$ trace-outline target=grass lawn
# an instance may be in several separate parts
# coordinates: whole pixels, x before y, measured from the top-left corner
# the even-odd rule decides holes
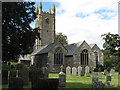
[[[79,76],[67,75],[66,78],[66,87],[63,88],[74,88],[72,89],[81,88],[92,88],[92,81],[91,77],[84,77],[86,76],[83,77]],[[106,87],[104,88],[113,88],[118,89],[118,72],[116,72],[114,77],[113,77],[111,82],[112,84],[112,86]],[[49,78],[58,78],[59,77],[58,73],[50,73],[49,76]],[[105,75],[101,75],[102,79],[99,79],[99,81],[102,81],[104,83],[106,81],[105,77],[106,79]]]
[[[62,88],[59,88],[63,90],[64,89],[68,88],[72,88],[72,90],[75,90],[76,88],[92,88],[91,84],[92,86],[92,81],[91,77],[84,77],[86,76],[83,77],[79,76],[67,75],[66,78],[66,87]],[[111,90],[113,90],[117,89],[118,90],[117,87],[118,89],[118,72],[116,72],[114,77],[113,77],[111,82],[112,84],[112,86],[106,87],[104,88],[116,88]],[[49,76],[49,78],[59,78],[59,74],[57,73],[50,73]],[[105,80],[105,75],[100,76],[103,78],[101,79],[98,80],[104,82],[105,82],[106,78]],[[26,86],[23,87],[25,88],[31,88],[31,83],[29,82],[30,83]],[[2,85],[3,88],[8,88],[8,85]],[[90,90],[92,89],[88,89]]]

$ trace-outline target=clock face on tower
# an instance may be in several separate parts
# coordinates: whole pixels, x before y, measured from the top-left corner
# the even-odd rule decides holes
[[[45,18],[46,23],[49,24],[49,18],[47,18],[49,17]]]

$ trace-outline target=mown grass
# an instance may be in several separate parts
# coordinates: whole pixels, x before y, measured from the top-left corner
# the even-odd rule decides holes
[[[82,77],[77,75],[75,76],[71,75],[67,75],[66,78],[66,87],[63,88],[74,88],[72,89],[81,88],[92,88],[92,78],[90,77],[84,77],[86,76]],[[112,88],[117,89],[118,87],[118,72],[116,72],[114,76],[115,77],[113,77],[111,82],[112,86],[106,87],[104,88],[110,88],[114,89]],[[49,78],[58,78],[59,77],[58,73],[50,73],[49,76]],[[98,80],[101,81],[104,83],[106,82],[106,78],[105,75],[101,75],[102,78]]]

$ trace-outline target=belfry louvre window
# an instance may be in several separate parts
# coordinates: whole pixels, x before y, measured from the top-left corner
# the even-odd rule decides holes
[[[62,65],[63,63],[63,52],[61,47],[60,47],[56,48],[56,49],[54,53],[54,64],[58,64]]]
[[[80,57],[81,65],[88,65],[89,64],[88,61],[89,63],[88,58],[89,60],[88,55],[88,50],[84,49],[80,54]]]

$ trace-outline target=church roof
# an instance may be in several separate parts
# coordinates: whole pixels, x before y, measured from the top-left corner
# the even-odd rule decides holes
[[[38,50],[36,50],[30,55],[36,55],[40,54],[47,53],[54,47],[59,44],[61,43],[59,42],[55,42],[50,44],[49,44],[37,49]]]
[[[71,44],[66,46],[66,48],[68,51],[67,55],[73,55],[74,53],[80,46],[84,41],[79,41],[81,42]]]
[[[92,48],[97,44],[93,43],[88,45],[91,47]]]

